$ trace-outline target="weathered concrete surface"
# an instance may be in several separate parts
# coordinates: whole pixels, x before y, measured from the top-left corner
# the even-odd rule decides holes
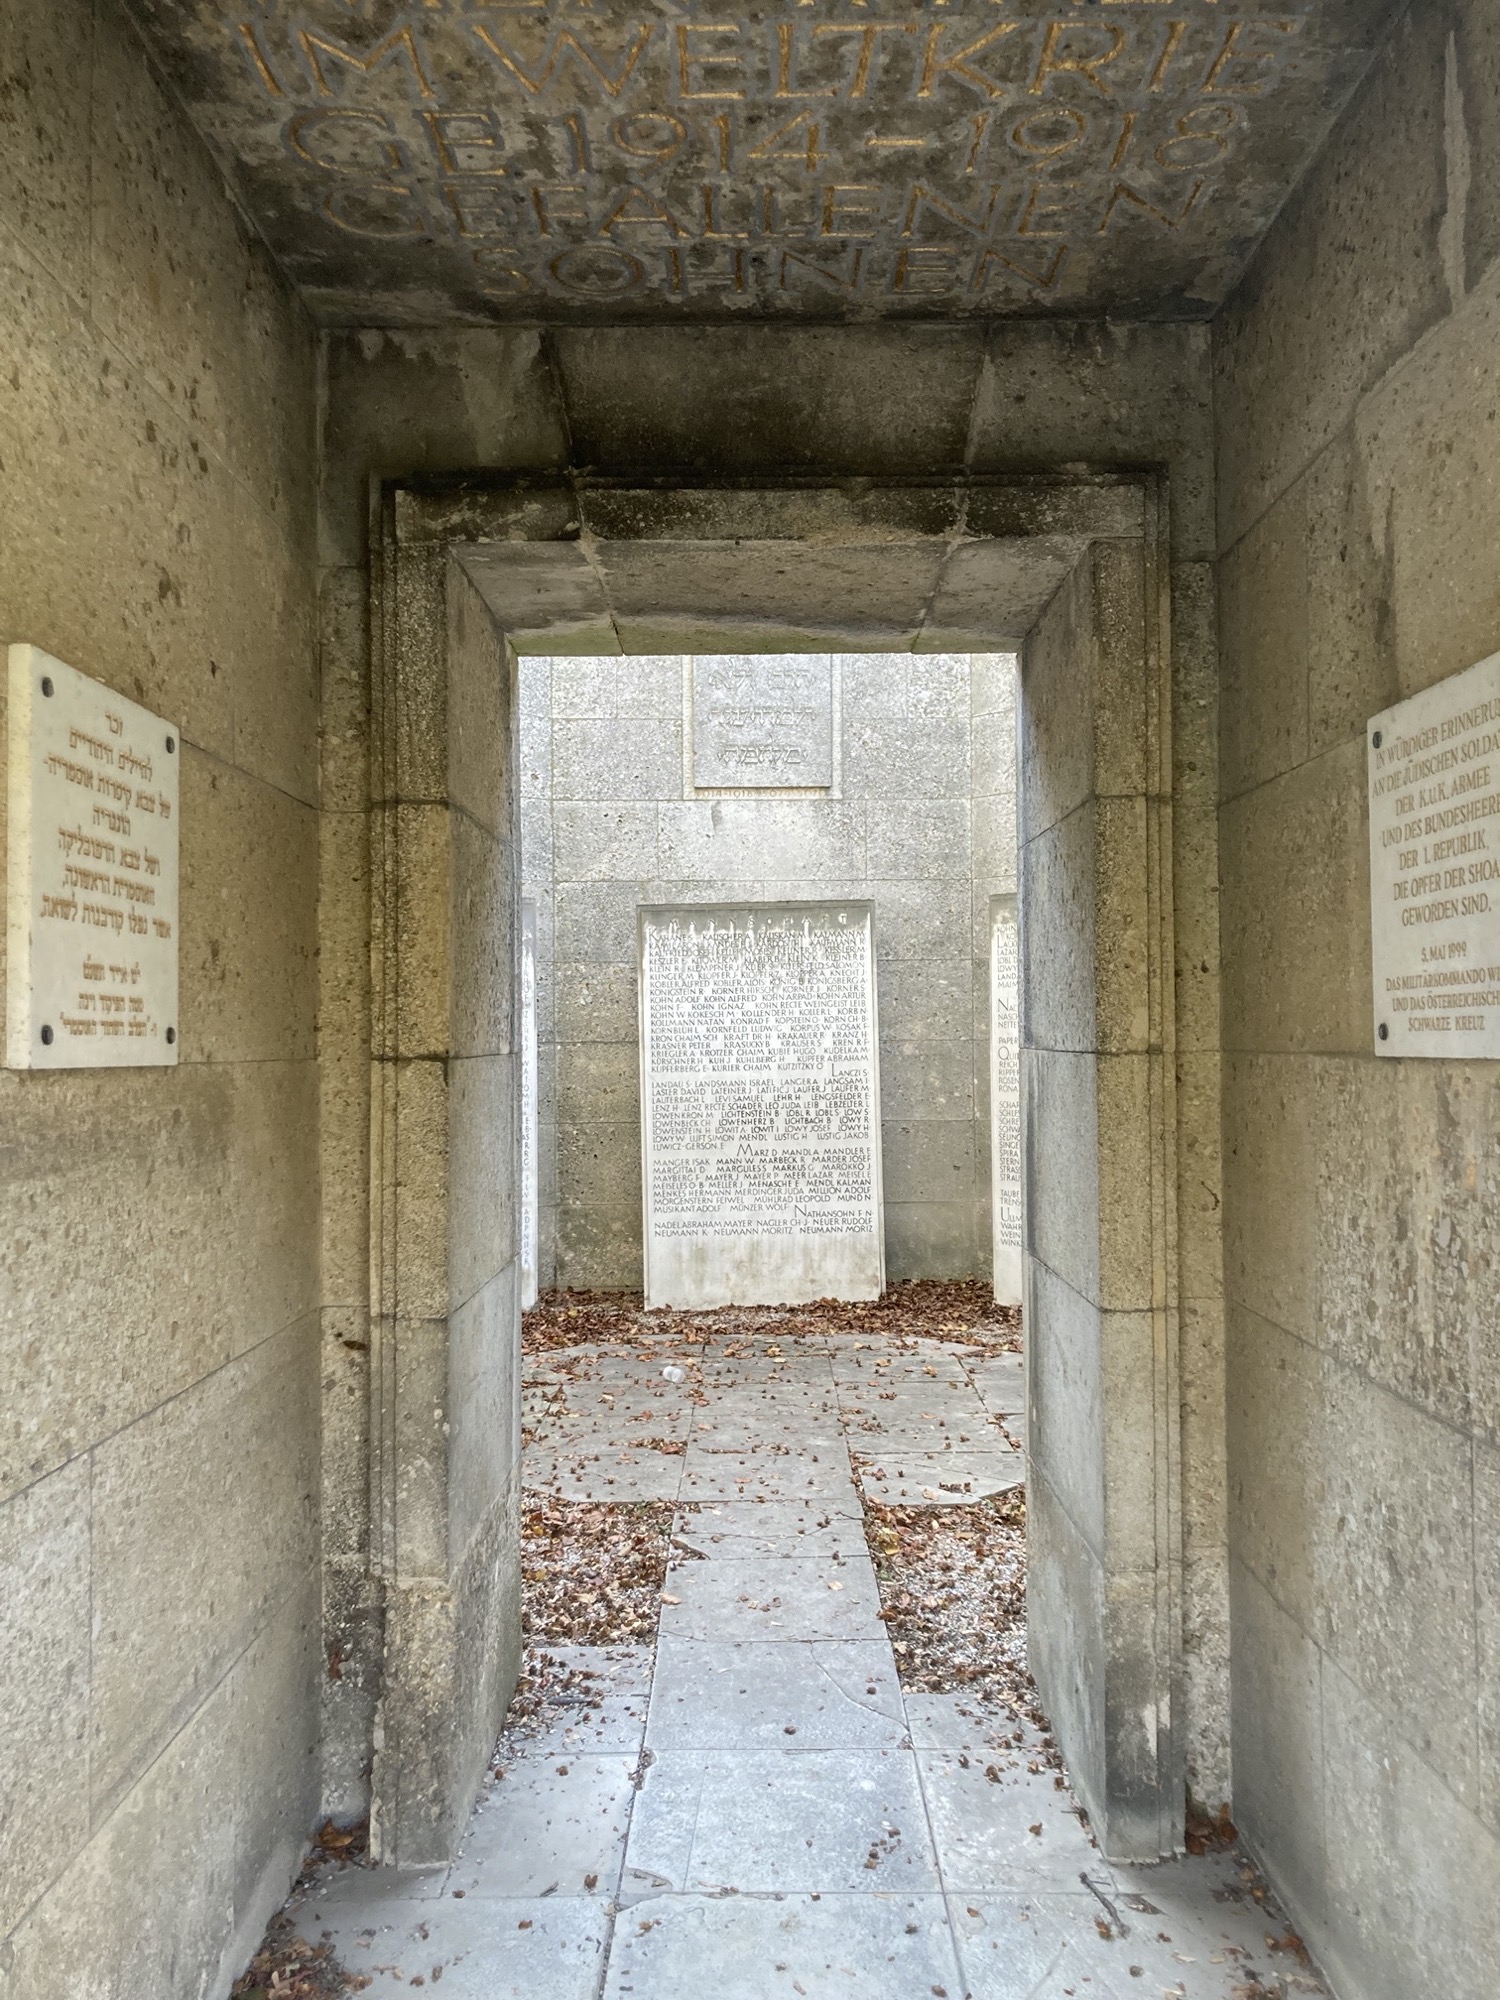
[[[988,1270],[987,1212],[979,1182],[989,1152],[981,1091],[988,1071],[986,960],[969,958],[969,908],[987,912],[990,893],[1015,886],[1013,716],[1005,686],[1015,672],[1006,656],[845,654],[837,658],[837,779],[827,796],[696,796],[684,760],[684,660],[672,657],[524,657],[521,663],[521,823],[527,894],[536,896],[540,930],[544,1283],[640,1287],[641,1207],[634,910],[637,903],[852,896],[874,898],[880,1012],[886,1255],[891,1276],[971,1276]],[[982,702],[984,796],[971,802],[971,702]],[[970,841],[984,838],[986,873],[974,874]]]
[[[1468,666],[1500,644],[1493,550],[1500,525],[1494,440],[1500,324],[1495,158],[1500,25],[1486,5],[1415,8],[1225,313],[1216,335],[1222,644],[1226,1221],[1236,1814],[1343,1994],[1361,2000],[1435,1990],[1480,2000],[1500,1959],[1500,1837],[1495,1476],[1500,1367],[1494,1306],[1497,1087],[1492,1064],[1417,1060],[1377,1067],[1372,1053],[1363,723],[1385,705]]]
[[[1235,16],[1201,0],[1153,0],[1095,20],[1053,0],[1018,0],[997,20],[987,0],[954,0],[930,20],[890,1],[821,19],[779,3],[685,15],[623,5],[507,11],[306,1],[293,15],[268,7],[241,21],[210,0],[132,0],[171,76],[276,253],[327,322],[339,324],[785,317],[865,319],[1050,313],[1205,318],[1222,300],[1362,71],[1398,0],[1290,0]]]
[[[0,243],[7,307],[0,330],[0,639],[30,641],[179,724],[182,736],[181,1065],[174,1070],[0,1075],[0,1626],[0,1993],[26,2000],[90,1991],[122,2000],[225,1991],[294,1873],[316,1806],[319,1275],[316,1038],[318,719],[313,625],[314,349],[309,325],[223,195],[216,172],[114,7],[87,0],[17,0],[0,22]]]

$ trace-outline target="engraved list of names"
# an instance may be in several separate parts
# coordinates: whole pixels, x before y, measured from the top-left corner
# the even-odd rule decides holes
[[[7,1067],[32,1069],[169,1065],[177,1062],[179,783],[180,751],[176,727],[30,645],[11,645],[8,664]]]
[[[872,910],[866,902],[655,907],[640,911],[640,979],[647,1306],[706,1307],[879,1297],[885,1283]]]
[[[1385,1056],[1500,1058],[1500,653],[1371,718],[1367,731],[1375,1052]]]

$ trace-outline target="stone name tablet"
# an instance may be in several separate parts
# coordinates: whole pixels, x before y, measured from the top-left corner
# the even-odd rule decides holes
[[[16,1069],[173,1065],[177,1062],[178,948],[179,737],[177,727],[29,645],[16,644],[8,657],[7,1065]]]
[[[536,983],[536,907],[530,899],[521,902],[519,942],[520,1016],[520,1158],[521,1188],[520,1215],[520,1282],[522,1310],[528,1310],[538,1302],[539,1179],[537,1006]]]
[[[639,916],[646,1305],[691,1308],[878,1297],[885,1286],[872,906],[862,902],[642,908]]]
[[[992,898],[990,972],[991,1026],[991,1189],[994,1297],[998,1303],[1019,1306],[1022,1302],[1022,1197],[1019,1046],[1019,959],[1016,897],[1009,895]]]
[[[832,655],[753,655],[749,656],[696,656],[692,662],[692,781],[695,789],[830,789],[834,774],[834,669]]]
[[[1375,1051],[1382,1056],[1500,1058],[1500,653],[1373,717],[1367,730]]]

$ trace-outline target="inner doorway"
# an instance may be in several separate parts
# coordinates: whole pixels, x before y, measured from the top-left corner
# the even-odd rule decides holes
[[[502,1105],[515,1100],[514,959],[503,940],[517,884],[514,654],[549,649],[648,656],[812,645],[942,651],[1021,649],[1020,872],[1029,939],[1022,1061],[1026,1162],[1032,1656],[1048,1710],[1106,1854],[1170,1854],[1180,1845],[1186,1736],[1196,1719],[1183,1703],[1180,1397],[1177,1389],[1180,1222],[1172,920],[1177,831],[1195,820],[1171,812],[1173,694],[1160,492],[1152,476],[1071,474],[894,486],[858,481],[710,489],[569,476],[394,484],[383,496],[377,590],[373,1228],[372,1547],[386,1607],[373,1831],[382,1858],[414,1864],[453,1851],[517,1668],[520,1550],[515,1329],[518,1160]]]

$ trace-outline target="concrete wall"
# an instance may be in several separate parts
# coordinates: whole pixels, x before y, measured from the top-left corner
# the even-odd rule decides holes
[[[523,874],[537,908],[542,1283],[639,1289],[643,1275],[635,910],[640,902],[871,898],[877,938],[887,1271],[891,1277],[982,1275],[989,1270],[986,951],[989,895],[1015,887],[1012,661],[1007,656],[841,654],[837,783],[825,798],[695,796],[683,770],[685,657],[525,657],[521,664]]]
[[[1222,797],[1226,1205],[1235,1813],[1345,2000],[1490,1996],[1500,1960],[1500,1324],[1494,1287],[1500,1241],[1500,1082],[1494,1064],[1373,1058],[1363,722],[1370,714],[1500,649],[1500,263],[1500,18],[1488,0],[1435,0],[1413,9],[1215,330],[1223,702]]]
[[[225,1992],[287,1885],[316,1811],[319,1263],[316,1052],[317,690],[309,545],[314,516],[314,341],[113,7],[84,0],[12,0],[0,17],[0,247],[5,303],[0,329],[0,639],[32,641],[181,725],[181,1065],[174,1070],[0,1073],[0,1993],[18,2000],[142,2000]]]

